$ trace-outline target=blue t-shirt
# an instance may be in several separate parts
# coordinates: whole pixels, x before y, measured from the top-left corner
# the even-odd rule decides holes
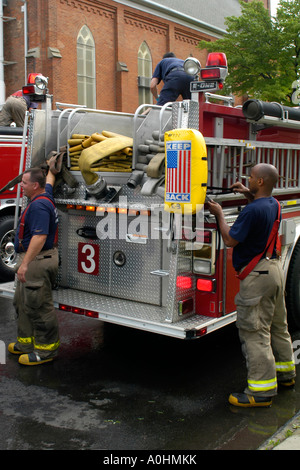
[[[32,236],[37,235],[48,235],[44,245],[43,250],[53,249],[58,220],[58,215],[57,210],[48,199],[40,199],[34,198],[30,203],[25,216],[23,241],[21,247],[19,247],[19,224],[17,229],[14,243],[16,252],[27,251]],[[40,196],[46,196],[54,202],[52,185],[46,183],[45,192]]]
[[[239,271],[244,267],[257,255],[263,252],[265,248],[274,223],[277,218],[278,210],[278,202],[272,197],[266,197],[257,199],[247,205],[243,210],[229,231],[230,236],[239,242],[233,249],[233,265],[237,272]],[[276,257],[276,247],[274,247],[274,251],[272,257]]]
[[[153,78],[158,78],[158,82],[159,84],[161,80],[165,81],[166,74],[167,75],[170,71],[170,70],[176,67],[181,67],[183,68],[184,61],[181,59],[175,58],[171,57],[173,58],[166,58],[161,60],[157,65],[154,71],[152,79]]]

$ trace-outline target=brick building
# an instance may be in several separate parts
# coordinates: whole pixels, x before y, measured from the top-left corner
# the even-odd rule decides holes
[[[223,35],[225,31],[224,17],[241,14],[239,0],[189,0],[185,3],[180,0],[40,0],[1,0],[3,4],[4,26],[4,78],[7,96],[24,85],[28,72],[40,72],[49,78],[49,89],[56,102],[85,104],[89,107],[127,112],[134,112],[139,104],[152,102],[149,86],[150,80],[155,66],[165,52],[172,51],[182,59],[192,55],[205,64],[206,52],[196,48],[200,39],[213,40]],[[269,0],[263,0],[266,8],[269,8]]]

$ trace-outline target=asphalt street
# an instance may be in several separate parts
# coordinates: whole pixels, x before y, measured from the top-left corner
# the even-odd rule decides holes
[[[85,318],[64,312],[58,312],[61,340],[59,357],[52,363],[28,367],[20,365],[17,357],[7,352],[7,344],[16,339],[16,321],[12,300],[0,299],[0,338],[1,342],[0,387],[0,450],[75,450],[132,451],[255,450],[300,410],[300,386],[298,381],[294,390],[280,392],[269,409],[241,409],[233,407],[227,402],[230,392],[244,390],[246,371],[235,324],[192,342],[188,342],[103,323],[94,319]],[[300,333],[296,332],[292,337],[296,343],[300,338]]]

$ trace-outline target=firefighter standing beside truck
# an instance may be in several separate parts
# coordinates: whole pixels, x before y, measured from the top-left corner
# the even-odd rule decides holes
[[[17,342],[9,344],[8,349],[10,353],[20,355],[19,362],[24,365],[37,365],[51,361],[57,354],[59,346],[59,335],[58,322],[52,299],[52,290],[58,270],[58,252],[56,244],[58,217],[54,203],[52,187],[55,181],[55,176],[50,170],[46,177],[43,169],[29,169],[23,175],[21,184],[24,195],[30,199],[30,203],[23,213],[25,217],[21,214],[15,238],[15,248],[19,255],[19,261],[17,271],[17,285],[14,298],[14,304],[18,318],[18,333]]]
[[[271,196],[272,191],[278,180],[278,172],[274,166],[267,164],[258,164],[252,168],[249,180],[249,189],[238,182],[231,186],[233,190],[245,195],[249,202],[231,228],[226,222],[221,206],[213,201],[208,203],[209,210],[218,220],[222,237],[226,246],[233,247],[233,266],[240,276],[240,289],[235,299],[237,310],[237,325],[244,355],[247,363],[247,387],[243,393],[232,393],[229,398],[229,402],[236,406],[247,407],[270,406],[272,402],[272,397],[276,395],[278,385],[289,387],[295,384],[295,367],[291,339],[288,331],[284,298],[284,289],[283,272],[280,261],[276,252],[276,242],[270,251],[266,249],[274,223],[278,216],[278,202]],[[253,258],[262,253],[262,257],[256,266],[246,275],[247,267]],[[278,227],[274,232],[277,240]]]

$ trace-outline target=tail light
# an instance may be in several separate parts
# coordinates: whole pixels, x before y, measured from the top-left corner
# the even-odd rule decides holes
[[[221,73],[219,68],[204,68],[206,69],[202,69],[200,74],[202,80],[219,80],[221,77]]]
[[[214,279],[204,279],[200,278],[198,279],[197,280],[197,290],[204,292],[211,292],[209,293],[215,292],[215,288],[216,282]]]
[[[177,288],[186,289],[191,289],[193,285],[193,281],[191,277],[187,276],[178,276],[177,279],[176,284]]]

